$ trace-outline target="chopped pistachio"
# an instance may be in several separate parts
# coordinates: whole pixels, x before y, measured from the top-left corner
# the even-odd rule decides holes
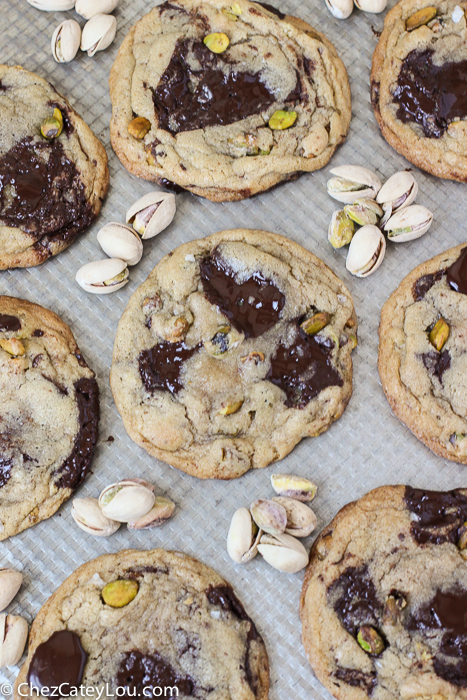
[[[450,331],[450,327],[442,317],[436,323],[432,329],[429,334],[429,338],[430,342],[436,350],[441,351],[448,339]]]
[[[292,127],[295,122],[297,118],[297,112],[293,111],[289,112],[281,110],[277,110],[272,116],[269,121],[269,127],[273,130],[284,130]]]
[[[411,31],[425,25],[433,19],[434,19],[437,13],[437,8],[430,6],[421,9],[416,12],[412,15],[406,20],[406,30]]]
[[[203,41],[209,50],[216,54],[219,54],[225,51],[228,47],[230,43],[228,36],[225,33],[222,32],[218,33],[212,33],[206,36]]]
[[[358,630],[357,640],[362,649],[369,654],[377,656],[381,654],[385,647],[384,641],[377,631],[372,627],[368,625],[364,625]]]
[[[139,140],[143,139],[151,129],[151,122],[147,119],[143,117],[136,117],[129,123],[128,128],[128,132],[135,138]]]
[[[320,331],[327,326],[330,322],[331,317],[329,313],[325,312],[318,312],[300,324],[300,326],[305,333],[310,336],[314,335]]]

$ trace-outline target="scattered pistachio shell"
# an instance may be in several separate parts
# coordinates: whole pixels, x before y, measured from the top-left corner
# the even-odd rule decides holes
[[[124,286],[129,280],[129,275],[127,263],[118,259],[106,259],[88,263],[78,270],[76,274],[76,280],[81,287],[87,292],[97,294],[107,294],[116,291]]]
[[[128,132],[135,138],[139,140],[143,139],[151,129],[151,122],[147,119],[143,117],[136,117],[129,123],[128,128]]]
[[[366,225],[358,230],[355,234],[351,242],[348,253],[346,263],[347,270],[356,276],[364,278],[376,271],[381,264],[385,254],[386,248],[386,241],[384,236],[376,226],[372,225]]]
[[[372,13],[379,13],[383,12],[386,8],[387,4],[387,0],[354,0],[356,7],[361,10],[365,12]]]
[[[127,606],[136,596],[140,587],[136,581],[132,580],[119,579],[109,583],[102,589],[102,597],[105,603],[110,606],[116,608],[121,608]]]
[[[339,19],[345,19],[349,17],[352,13],[354,4],[352,0],[325,0],[326,6],[333,16]]]
[[[330,313],[324,312],[318,312],[312,316],[301,323],[300,326],[305,333],[309,336],[313,336],[323,329],[330,323],[331,317]]]
[[[66,63],[72,61],[75,57],[80,47],[81,37],[81,29],[79,24],[75,20],[69,19],[59,24],[52,35],[51,44],[52,55],[57,63]]]
[[[271,500],[256,499],[250,506],[250,511],[254,521],[261,530],[267,533],[274,535],[282,534],[285,530],[287,526],[287,514],[285,508],[281,505]]]
[[[93,57],[99,51],[105,50],[113,41],[115,37],[117,25],[116,18],[112,15],[99,13],[94,15],[85,25],[82,31],[81,44],[81,50],[87,52],[88,56]]]
[[[73,501],[71,514],[73,519],[82,530],[89,534],[100,537],[107,537],[111,535],[119,529],[120,523],[106,517],[102,512],[98,504],[97,498],[75,498]]]
[[[417,182],[411,172],[405,171],[401,171],[395,173],[387,180],[378,193],[376,200],[379,204],[384,205],[384,210],[387,211],[389,210],[391,214],[410,205],[415,199],[419,190]]]
[[[428,231],[433,221],[433,213],[428,209],[421,205],[411,205],[400,210],[391,216],[384,226],[384,230],[387,231],[389,239],[396,243],[409,241],[420,237]]]
[[[250,511],[246,508],[242,507],[235,512],[232,518],[227,538],[227,550],[229,555],[232,560],[238,563],[246,563],[253,559],[257,552],[257,548],[262,532],[253,520]]]
[[[437,11],[435,7],[430,6],[421,9],[416,12],[412,15],[406,20],[406,30],[411,31],[425,25],[429,22],[436,17]]]
[[[308,479],[290,474],[273,474],[271,477],[271,483],[275,493],[280,496],[292,498],[299,501],[306,502],[313,500],[317,492],[317,486]]]
[[[355,199],[369,198],[374,200],[382,185],[380,179],[371,171],[361,166],[349,165],[334,167],[330,172],[334,177],[327,181],[327,190],[331,197],[341,202],[348,204],[354,203]]]
[[[95,14],[110,14],[118,5],[121,0],[76,0],[75,9],[76,12],[85,19],[90,20]]]
[[[435,324],[429,334],[429,338],[430,342],[436,350],[440,352],[449,338],[450,331],[450,327],[446,321],[441,317]]]
[[[159,496],[155,498],[154,506],[152,508],[146,515],[136,520],[128,522],[127,526],[129,530],[151,529],[162,525],[170,519],[171,519],[174,514],[176,506],[169,498]]]
[[[61,134],[63,130],[63,117],[61,111],[57,108],[55,108],[52,116],[48,117],[42,122],[41,127],[41,133],[45,138],[50,139],[58,138]]]
[[[19,356],[23,356],[25,353],[25,348],[21,340],[14,338],[8,339],[0,339],[0,347],[5,351],[11,355],[16,357]]]
[[[136,202],[128,211],[126,215],[126,223],[132,224],[134,229],[140,234],[143,240],[151,238],[155,236],[169,226],[175,216],[176,208],[175,195],[171,193],[159,192],[155,191],[145,195]]]
[[[23,580],[23,576],[20,572],[10,568],[0,568],[0,611],[2,611],[10,604],[17,594],[21,586]]]
[[[293,537],[287,534],[282,534],[274,536],[267,534],[261,536],[258,550],[263,557],[272,567],[284,572],[291,573],[296,573],[307,566],[309,557],[307,552],[302,543]]]
[[[376,656],[380,655],[384,651],[385,645],[383,639],[375,629],[368,625],[364,625],[358,630],[357,640],[362,649],[371,655]]]
[[[143,254],[143,245],[139,236],[133,229],[120,223],[112,222],[105,225],[97,234],[97,241],[105,253],[111,258],[122,260],[130,266],[135,265],[140,261]]]
[[[211,51],[216,54],[223,53],[228,47],[230,43],[228,36],[225,33],[221,32],[219,33],[212,33],[208,35],[204,38],[203,42],[207,47]]]
[[[271,117],[269,121],[269,127],[273,130],[284,130],[289,128],[293,126],[297,118],[297,112],[293,111],[289,112],[281,110],[277,110]]]
[[[354,234],[355,230],[354,222],[350,219],[345,210],[334,211],[332,216],[328,232],[328,240],[335,249],[338,249],[350,243]]]
[[[315,529],[317,525],[317,518],[314,512],[306,504],[294,499],[287,497],[276,497],[272,500],[285,508],[287,517],[287,525],[285,531],[288,534],[300,538],[309,536]]]
[[[148,514],[153,507],[155,502],[154,487],[150,484],[141,480],[133,479],[128,479],[113,484],[105,488],[100,495],[98,502],[103,514],[108,518],[115,521],[128,523],[139,519]]]
[[[28,635],[28,625],[25,619],[19,616],[3,614],[0,617],[0,667],[17,665],[24,651]]]
[[[75,0],[27,0],[29,4],[37,9],[45,11],[66,11],[74,8]]]

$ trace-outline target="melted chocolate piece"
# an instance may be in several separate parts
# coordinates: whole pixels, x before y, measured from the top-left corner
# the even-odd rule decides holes
[[[334,344],[327,339],[322,339],[317,336],[308,336],[299,326],[296,340],[288,348],[281,343],[278,347],[275,354],[271,359],[271,366],[267,374],[266,378],[285,392],[287,398],[285,402],[287,407],[303,408],[324,389],[331,386],[343,386],[343,380],[336,369],[332,366],[330,358]]]
[[[446,271],[444,270],[440,270],[435,273],[430,273],[423,276],[417,280],[414,284],[412,289],[412,293],[414,301],[422,301],[429,290],[433,287],[435,283],[442,279]]]
[[[35,329],[32,334],[33,337],[43,337],[44,333],[41,329]]]
[[[261,336],[274,326],[279,321],[281,312],[285,303],[285,296],[272,281],[264,277],[260,272],[256,272],[249,278],[241,282],[236,281],[236,275],[216,250],[211,255],[203,259],[200,263],[200,273],[204,291],[207,298],[211,304],[216,305],[238,331],[244,332],[246,338]]]
[[[168,190],[173,192],[177,194],[184,192],[184,188],[177,184],[165,178],[159,178],[158,181],[161,186]]]
[[[443,136],[449,125],[455,118],[464,119],[467,115],[467,60],[456,62],[447,62],[440,66],[433,64],[433,49],[422,51],[415,50],[409,53],[402,63],[397,85],[393,98],[398,105],[397,118],[404,123],[414,122],[420,125],[426,137],[437,138]]]
[[[442,384],[444,372],[450,368],[451,362],[451,356],[448,350],[445,350],[441,352],[432,351],[422,354],[421,358],[426,369],[439,379]]]
[[[263,7],[271,13],[275,15],[281,20],[283,20],[286,16],[285,14],[272,5],[268,3],[260,2],[256,3]]]
[[[62,465],[55,473],[55,483],[57,487],[75,489],[85,478],[89,470],[94,449],[97,442],[98,434],[99,408],[99,392],[97,383],[95,379],[82,378],[75,383],[76,398],[79,412],[79,431],[76,437],[72,452]]]
[[[342,667],[338,667],[333,675],[336,679],[340,680],[353,687],[358,687],[363,689],[371,695],[375,688],[377,683],[376,674],[373,673],[369,674],[356,669],[351,669]]]
[[[66,691],[80,686],[83,676],[88,655],[83,649],[79,636],[74,632],[67,630],[62,630],[53,633],[48,639],[37,647],[32,657],[27,676],[27,682],[37,688],[54,688],[63,685],[68,687],[63,689],[63,695],[68,695]]]
[[[383,605],[378,598],[375,586],[369,575],[367,565],[359,568],[351,567],[345,570],[341,575],[329,588],[327,594],[329,600],[343,626],[352,636],[356,637],[360,626],[367,625],[378,627],[383,611]]]
[[[6,485],[9,480],[11,475],[11,471],[13,460],[0,455],[0,488]]]
[[[408,511],[416,515],[418,519],[411,524],[411,533],[418,544],[441,544],[445,542],[457,543],[458,537],[458,530],[467,519],[467,497],[457,490],[446,492],[431,491],[417,489],[407,486],[405,490],[405,501]]]
[[[21,324],[20,319],[15,316],[0,314],[0,331],[4,331],[13,332],[17,331],[21,329]]]
[[[447,269],[447,277],[448,285],[455,291],[463,294],[467,294],[467,247],[462,250],[460,257]]]
[[[157,390],[166,391],[176,395],[183,387],[183,383],[180,374],[184,363],[200,350],[200,345],[189,347],[183,342],[172,343],[168,342],[162,342],[147,350],[142,351],[139,356],[139,371],[141,379],[147,391],[151,393]]]
[[[157,88],[152,88],[153,100],[159,123],[159,127],[173,134],[218,125],[227,125],[264,111],[275,101],[275,97],[261,80],[261,74],[235,71],[228,59],[228,52],[221,54],[214,54],[200,41],[186,39],[178,42],[168,66],[161,77]],[[200,65],[200,70],[194,70],[190,67],[188,59],[190,52]]]
[[[196,685],[193,679],[180,673],[175,669],[156,652],[150,655],[144,655],[139,651],[135,650],[124,654],[117,674],[116,685],[128,689],[130,697],[146,697],[152,689],[159,688],[176,687],[180,695],[192,697],[196,695]]]

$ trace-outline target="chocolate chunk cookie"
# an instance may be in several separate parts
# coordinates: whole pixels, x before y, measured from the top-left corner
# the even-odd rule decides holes
[[[319,679],[338,700],[462,700],[467,698],[467,518],[467,489],[444,492],[426,491],[403,486],[387,486],[372,491],[358,501],[343,508],[314,544],[304,582],[301,603],[304,645],[311,664]]]
[[[325,37],[301,20],[285,15],[269,5],[239,0],[233,4],[225,0],[171,0],[156,7],[132,28],[121,47],[110,76],[110,89],[113,108],[111,139],[116,154],[131,173],[166,186],[175,185],[215,201],[239,200],[266,190],[280,183],[324,166],[347,134],[351,113],[350,92],[346,70],[333,47]]]
[[[99,412],[98,387],[93,373],[87,366],[67,325],[52,312],[37,305],[10,297],[0,296],[0,540],[7,538],[51,516],[71,495],[87,474],[97,439]]]
[[[451,249],[419,266],[405,278],[383,307],[380,326],[379,369],[384,391],[396,416],[405,423],[416,436],[438,455],[457,462],[467,463],[467,340],[465,329],[467,314],[467,243]]]
[[[352,351],[356,344],[356,319],[351,296],[342,282],[316,256],[284,237],[265,232],[238,229],[219,233],[181,246],[164,258],[132,297],[118,327],[110,380],[115,401],[129,435],[152,455],[184,471],[202,478],[232,478],[286,456],[303,437],[318,435],[343,413],[352,393]]]
[[[31,630],[28,656],[15,684],[15,699],[33,697],[27,691],[27,683],[39,689],[67,684],[71,689],[82,685],[98,689],[102,698],[121,697],[123,687],[128,697],[175,697],[205,700],[268,700],[269,678],[267,653],[262,638],[229,584],[211,569],[192,558],[178,552],[129,550],[102,556],[82,566],[63,583],[39,612]]]
[[[401,0],[386,16],[383,32],[373,57],[371,80],[372,101],[376,117],[385,139],[400,153],[417,166],[437,176],[462,181],[467,181],[467,26],[463,6],[455,0],[437,0],[426,2],[419,0]]]
[[[65,99],[44,79],[19,67],[0,66],[0,269],[37,265],[68,247],[80,232],[86,229],[99,213],[103,199],[107,191],[109,178],[106,153],[101,143]],[[64,129],[57,138],[45,138],[41,132],[41,126],[46,119],[53,117],[55,108],[60,111]]]

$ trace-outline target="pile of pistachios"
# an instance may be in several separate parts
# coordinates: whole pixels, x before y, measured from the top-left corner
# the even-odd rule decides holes
[[[169,226],[175,215],[176,210],[175,195],[168,193],[155,191],[143,196],[128,211],[126,215],[126,222],[132,224],[132,227],[116,222],[107,223],[97,234],[98,243],[109,258],[88,263],[78,270],[76,274],[76,281],[87,292],[97,294],[107,294],[116,291],[124,286],[129,280],[129,273],[128,266],[136,265],[140,261],[143,254],[143,241],[152,238]]]
[[[386,250],[386,239],[382,231],[386,232],[388,240],[397,243],[406,242],[420,237],[428,231],[433,221],[433,213],[424,206],[413,204],[419,190],[417,182],[410,171],[395,172],[383,186],[377,174],[361,166],[349,165],[334,168],[330,171],[333,176],[327,183],[327,190],[331,197],[347,205],[343,209],[333,212],[327,238],[336,250],[350,243],[346,263],[347,270],[357,277],[367,277],[377,270],[384,258]]]
[[[130,478],[110,485],[103,490],[98,499],[94,498],[74,498],[72,505],[72,516],[77,525],[86,533],[101,537],[108,537],[117,531],[122,523],[126,523],[129,530],[151,529],[165,523],[174,515],[175,505],[169,498],[154,495],[154,486],[147,481],[137,478]]]
[[[387,4],[387,0],[325,0],[326,6],[333,16],[339,19],[346,19],[353,13],[354,6],[363,11],[369,13],[382,13],[386,8]]]
[[[18,663],[24,651],[28,635],[28,625],[24,617],[3,613],[3,612],[16,596],[22,584],[23,578],[21,573],[11,568],[0,568],[0,611],[3,611],[0,615],[0,667],[11,666]]]
[[[309,556],[304,546],[297,538],[307,537],[316,528],[317,522],[316,514],[305,504],[315,497],[318,487],[307,478],[287,474],[285,475],[271,475],[271,483],[277,497],[270,499],[256,499],[249,508],[243,507],[238,509],[233,516],[227,538],[227,550],[230,557],[237,563],[246,563],[252,560],[259,552],[271,567],[287,573],[296,573],[307,565]]]

